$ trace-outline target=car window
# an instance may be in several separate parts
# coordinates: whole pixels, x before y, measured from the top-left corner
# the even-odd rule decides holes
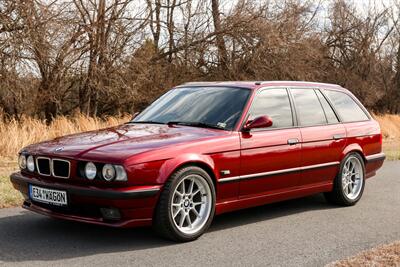
[[[194,125],[212,126],[227,130],[232,130],[240,117],[251,92],[249,89],[224,87],[193,87],[173,89],[169,91],[154,102],[132,121],[134,123],[146,122],[161,123],[165,124],[171,122]]]
[[[339,121],[334,112],[332,108],[326,99],[319,90],[317,90],[315,91],[319,99],[325,113],[326,117],[326,118],[330,124],[336,123],[340,122]]]
[[[272,119],[273,125],[269,128],[278,128],[289,127],[293,126],[293,123],[291,107],[289,97],[286,89],[268,89],[261,91],[257,94],[252,106],[250,113],[249,119],[251,120],[259,116],[267,115]]]
[[[335,109],[338,113],[343,122],[351,122],[368,120],[368,117],[358,104],[347,94],[342,92],[329,90],[326,90],[325,92]]]
[[[326,124],[327,122],[325,115],[320,102],[314,90],[310,89],[293,89],[291,90],[294,100],[297,114],[299,122],[299,125],[304,126],[310,126],[317,125]]]

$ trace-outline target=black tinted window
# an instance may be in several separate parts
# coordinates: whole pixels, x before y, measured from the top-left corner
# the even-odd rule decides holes
[[[292,114],[291,109],[289,98],[286,89],[269,89],[261,91],[257,94],[251,109],[250,115],[249,119],[253,119],[259,116],[267,115],[272,119],[273,123],[272,128],[277,128],[288,127],[293,126]]]
[[[250,93],[249,89],[218,87],[197,87],[195,88],[181,88],[171,90],[158,99],[135,118],[132,122],[149,122],[164,123],[173,122],[196,123],[202,123],[215,126],[224,129],[232,130],[241,115]]]
[[[328,96],[334,107],[343,121],[344,122],[348,122],[361,121],[368,120],[368,118],[364,111],[360,107],[350,96],[345,93],[336,91],[326,90],[326,95]]]
[[[324,110],[326,117],[328,121],[328,123],[337,123],[338,121],[338,120],[332,108],[329,104],[328,102],[319,90],[316,90],[317,95]]]
[[[299,125],[304,126],[308,126],[326,124],[326,118],[324,112],[316,94],[313,89],[292,89],[292,93],[294,100],[299,121]]]

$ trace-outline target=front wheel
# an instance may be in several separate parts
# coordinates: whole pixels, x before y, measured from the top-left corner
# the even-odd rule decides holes
[[[350,153],[343,159],[340,168],[340,170],[334,182],[334,187],[332,192],[325,193],[325,196],[328,201],[332,203],[344,206],[349,206],[354,205],[358,202],[362,195],[364,190],[365,182],[365,167],[364,162],[361,156],[357,153]]]
[[[159,234],[171,240],[185,242],[194,240],[201,236],[210,225],[214,215],[215,209],[215,190],[211,179],[207,172],[200,168],[195,166],[189,166],[175,172],[166,183],[160,197],[154,216],[154,227]]]

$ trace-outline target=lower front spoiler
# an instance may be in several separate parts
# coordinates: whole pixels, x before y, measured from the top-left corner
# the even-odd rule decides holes
[[[152,223],[152,218],[124,219],[115,222],[111,221],[106,221],[100,217],[88,217],[80,215],[67,214],[63,213],[59,213],[39,206],[25,200],[22,207],[33,212],[55,218],[60,219],[71,221],[86,223],[104,226],[120,228],[125,228],[145,226],[150,226]]]

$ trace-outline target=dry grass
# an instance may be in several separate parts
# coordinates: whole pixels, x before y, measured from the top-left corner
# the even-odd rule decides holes
[[[383,143],[383,149],[387,156],[389,160],[400,160],[400,115],[374,115],[374,117],[379,123],[381,127],[384,142]]]
[[[0,167],[0,208],[10,207],[18,205],[22,202],[22,198],[21,194],[14,190],[9,180],[9,174],[18,169],[15,162],[13,161],[10,162],[2,161]]]
[[[10,160],[14,160],[19,150],[26,145],[46,140],[52,139],[58,136],[104,128],[110,126],[121,124],[129,120],[131,116],[110,117],[103,119],[89,117],[82,115],[77,115],[71,118],[62,116],[58,117],[49,125],[40,120],[28,117],[23,117],[20,121],[14,120],[14,119],[6,123],[0,121],[0,154],[3,158],[7,158]]]
[[[371,250],[365,251],[353,257],[343,260],[337,261],[326,266],[328,267],[349,267],[368,266],[372,266],[376,267],[385,266],[400,267],[400,241],[387,245],[380,246]]]

